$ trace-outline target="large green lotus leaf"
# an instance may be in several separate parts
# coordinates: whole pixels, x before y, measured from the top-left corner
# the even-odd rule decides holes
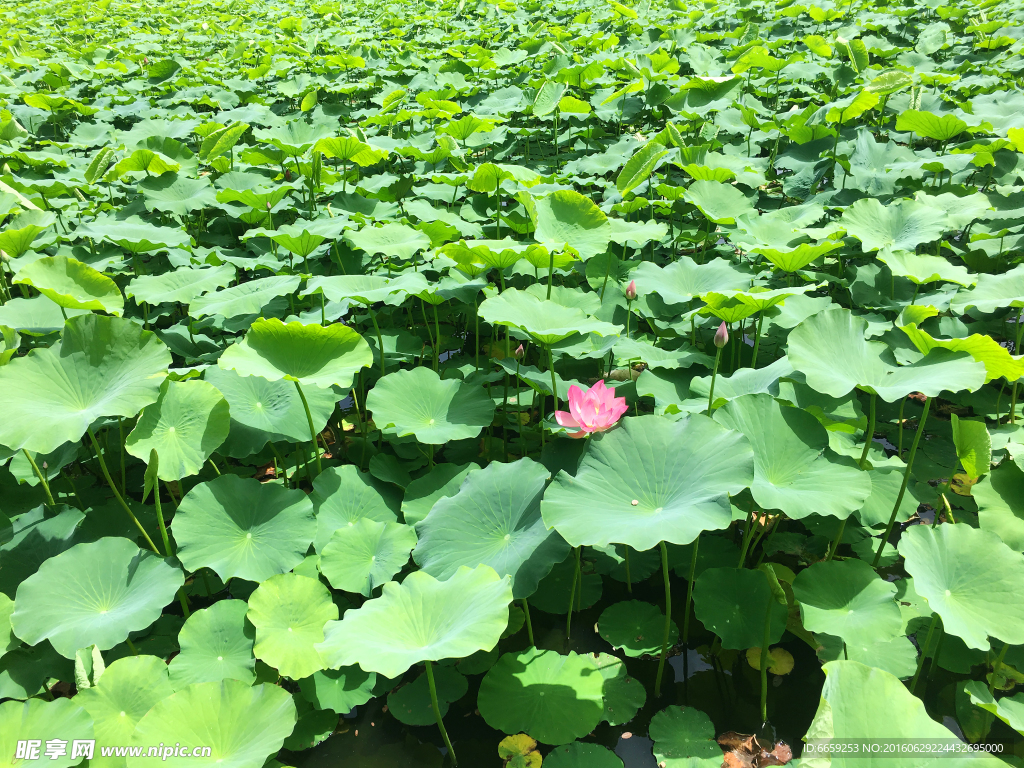
[[[321,553],[336,531],[342,527],[354,525],[358,520],[365,518],[379,522],[396,522],[398,505],[386,488],[384,483],[379,482],[371,474],[362,472],[354,465],[326,468],[313,482],[313,491],[309,498],[313,504],[317,521],[316,535],[313,544],[316,552]]]
[[[843,561],[836,560],[816,563],[799,573],[793,584],[794,595],[800,606],[803,625],[808,631],[825,633],[837,636],[850,643],[866,644],[875,641],[890,641],[901,635],[902,625],[900,612],[894,599],[896,587],[876,574],[873,568],[862,560],[851,559]]]
[[[205,757],[182,756],[156,757],[139,756],[128,758],[128,768],[155,768],[162,765],[171,768],[250,768],[263,765],[267,758],[277,753],[294,728],[297,718],[295,705],[291,694],[277,686],[265,683],[254,686],[232,679],[193,684],[162,700],[145,715],[137,726],[130,744],[146,747],[162,743],[209,747],[212,755]]]
[[[694,298],[713,292],[738,291],[749,290],[752,279],[751,275],[736,268],[725,259],[717,258],[700,265],[686,255],[663,268],[647,261],[642,262],[633,273],[638,294],[658,293],[666,303],[675,304],[688,302]]]
[[[663,541],[676,544],[689,544],[703,531],[727,528],[733,522],[729,496],[751,485],[754,479],[754,461],[749,442],[741,433],[726,428],[702,415],[694,415],[675,422],[651,415],[623,419],[619,427],[591,438],[575,477],[561,470],[545,493],[541,506],[545,524],[556,529],[572,546],[603,546],[619,542],[644,551]]]
[[[871,493],[862,506],[855,514],[861,525],[870,528],[884,527],[888,522],[903,480],[904,468],[897,466],[890,467],[876,467],[868,473],[871,483]],[[921,501],[917,496],[915,483],[911,482],[905,492],[897,514],[897,521],[904,522],[915,514]]]
[[[945,257],[898,250],[899,251],[881,251],[877,259],[888,266],[893,276],[905,277],[917,284],[939,281],[954,283],[963,286],[972,286],[976,279],[964,266],[950,263]]]
[[[249,606],[246,616],[255,628],[254,656],[274,667],[284,676],[298,680],[324,668],[315,646],[323,641],[325,624],[338,618],[338,609],[331,599],[331,593],[319,580],[290,573],[283,573],[264,580],[248,599]]]
[[[774,306],[783,304],[787,298],[796,295],[802,295],[809,291],[813,291],[821,286],[808,285],[799,287],[770,290],[758,287],[752,288],[746,291],[730,290],[720,292],[712,291],[705,294],[701,297],[707,304],[713,314],[730,323],[737,322],[741,317],[733,319],[725,317],[722,311],[747,312],[741,316],[746,317],[755,312],[761,312]]]
[[[191,248],[191,238],[183,228],[155,225],[134,216],[124,219],[111,218],[99,219],[76,230],[75,235],[100,238],[123,248],[134,254],[177,248]]]
[[[345,232],[344,239],[354,248],[361,249],[372,255],[377,254],[400,259],[412,259],[415,254],[430,247],[431,243],[430,238],[420,230],[401,224],[391,222],[380,227],[367,226],[360,230]]]
[[[345,715],[372,698],[377,679],[376,673],[366,672],[356,665],[335,670],[321,670],[298,682],[303,696],[319,709],[329,709],[340,715]]]
[[[303,294],[310,295],[320,291],[329,301],[340,302],[347,299],[370,305],[380,302],[390,303],[405,297],[392,295],[403,290],[408,283],[400,278],[389,278],[382,275],[337,275],[326,277],[314,277],[309,280]]]
[[[927,355],[932,349],[940,348],[955,352],[967,353],[976,361],[984,364],[986,372],[986,382],[1004,377],[1009,381],[1015,381],[1024,375],[1024,356],[1010,354],[1009,350],[994,340],[990,335],[972,334],[964,338],[941,339],[933,337],[914,323],[900,326],[919,351]]]
[[[79,691],[73,701],[85,709],[92,718],[96,740],[103,746],[128,744],[137,724],[148,711],[160,701],[170,696],[174,691],[169,681],[167,664],[160,658],[149,655],[123,657],[109,665],[95,686]],[[103,756],[98,749],[88,764],[108,768],[120,768],[127,764],[124,756]]]
[[[12,282],[31,286],[61,307],[76,309],[103,311],[119,317],[124,311],[124,299],[115,282],[109,277],[76,259],[59,255],[37,259],[21,268]]]
[[[325,240],[338,238],[343,230],[353,225],[346,219],[327,217],[313,220],[298,219],[293,223],[284,225],[272,230],[261,228],[250,230],[243,235],[244,239],[257,236],[266,236],[292,253],[303,258],[314,252]]]
[[[419,541],[412,556],[424,571],[440,579],[448,579],[462,566],[474,567],[483,563],[512,578],[514,598],[527,598],[535,591],[540,580],[549,573],[553,565],[565,559],[569,548],[558,534],[548,529],[541,517],[540,502],[550,473],[544,466],[526,457],[508,464],[493,462],[484,469],[468,474],[457,494],[438,500],[425,519],[417,525]]]
[[[745,195],[735,186],[717,181],[700,180],[692,182],[684,194],[684,199],[698,208],[712,222],[717,224],[732,225],[736,223],[736,218],[752,210],[752,205]]]
[[[544,759],[544,765],[548,768],[623,768],[623,762],[616,754],[606,747],[596,744],[577,741],[567,745],[554,747]]]
[[[577,308],[567,307],[550,300],[541,299],[528,292],[515,289],[509,289],[482,302],[479,308],[480,317],[493,324],[510,326],[518,328],[528,334],[540,345],[549,346],[578,333],[582,334],[595,333],[601,336],[618,335],[621,330],[620,326],[600,321]]]
[[[66,309],[63,316],[61,308],[42,295],[28,299],[19,297],[9,300],[0,307],[0,326],[6,326],[27,335],[45,335],[62,329],[66,321],[64,314],[68,318],[91,313],[87,310]]]
[[[613,603],[603,611],[598,622],[599,634],[615,648],[620,649],[628,656],[634,657],[657,653],[661,650],[665,616],[661,609],[650,603],[634,600]],[[674,621],[670,625],[669,645],[674,646],[678,640],[678,629]]]
[[[471,471],[481,468],[474,463],[461,464],[437,464],[426,474],[413,480],[406,488],[401,505],[402,514],[406,523],[414,526],[425,518],[439,500],[458,493],[463,481]]]
[[[1024,473],[1013,461],[1003,461],[999,466],[971,487],[971,494],[977,503],[979,524],[982,529],[994,532],[1009,547],[1018,552],[1024,552]]]
[[[256,480],[226,474],[195,486],[182,500],[172,523],[180,561],[190,572],[205,567],[212,568],[223,581],[236,577],[258,582],[290,570],[302,561],[316,533],[316,523],[311,502],[302,491],[286,488],[275,483],[262,484]]]
[[[125,448],[129,454],[148,462],[152,450],[156,450],[159,456],[158,477],[166,481],[176,481],[189,475],[198,474],[204,464],[227,437],[230,421],[228,403],[212,384],[196,380],[176,381],[164,380],[158,400],[144,409],[135,427],[125,440]]]
[[[512,599],[510,579],[500,577],[492,568],[482,565],[474,569],[462,568],[447,581],[439,581],[420,570],[409,574],[402,583],[389,582],[384,585],[382,596],[365,602],[360,608],[348,610],[342,620],[328,623],[325,629],[325,640],[317,646],[326,667],[335,668],[357,664],[365,670],[375,672],[389,678],[398,677],[410,667],[425,660],[459,659],[481,650],[489,650],[495,647],[508,623],[508,606]]]
[[[817,244],[801,243],[794,248],[784,249],[761,246],[754,248],[753,252],[761,254],[776,267],[786,272],[795,272],[802,269],[820,257],[829,253],[843,246],[845,241],[826,240]]]
[[[645,704],[647,696],[645,687],[636,679],[630,676],[623,660],[611,654],[605,653],[594,653],[593,657],[604,680],[603,690],[604,704],[604,720],[613,726],[625,724],[631,721],[641,707]]]
[[[944,391],[976,390],[985,382],[986,372],[984,364],[973,360],[968,353],[935,349],[913,365],[899,366],[887,344],[866,339],[867,321],[844,308],[836,306],[814,315],[800,323],[790,334],[788,344],[788,357],[795,369],[805,374],[807,384],[818,391],[836,398],[843,397],[856,387],[873,392],[887,402],[893,402],[916,390],[934,398]]]
[[[55,510],[49,510],[41,503],[36,507],[17,515],[9,522],[0,517],[0,523],[6,530],[3,537],[6,541],[0,545],[0,591],[13,599],[20,583],[36,572],[44,561],[65,551],[78,542],[76,538],[78,528],[86,516],[79,509],[60,504]],[[6,496],[3,501],[3,509],[8,509],[8,500]]]
[[[933,242],[949,228],[945,212],[940,208],[910,199],[897,199],[885,207],[876,198],[866,198],[857,201],[844,211],[838,223],[848,234],[858,238],[865,253],[877,250],[884,254],[899,251],[915,252],[918,245]]]
[[[255,630],[246,618],[247,605],[244,601],[229,599],[216,602],[208,608],[194,611],[179,632],[178,639],[180,651],[169,664],[170,685],[177,691],[194,683],[233,679],[252,684],[256,678],[253,651]]]
[[[798,408],[781,406],[770,394],[751,394],[732,400],[715,412],[714,419],[721,424],[744,434],[750,442],[754,457],[754,480],[750,490],[760,508],[782,510],[789,518],[800,519],[817,513],[844,519],[862,506],[871,493],[871,483],[867,474],[856,467],[853,462],[841,463],[840,458],[830,459],[825,453],[828,446],[828,433],[815,416]]]
[[[411,369],[397,371],[381,378],[366,397],[366,408],[372,412],[375,424],[387,434],[399,436],[414,435],[419,442],[437,445],[456,440],[476,437],[493,419],[494,403],[482,387],[455,379],[441,379],[437,373],[428,368],[421,366]]]
[[[208,315],[218,315],[230,319],[236,317],[257,314],[275,298],[293,293],[299,288],[300,280],[298,276],[285,275],[254,279],[237,285],[196,297],[189,302],[188,310],[191,317],[198,319]]]
[[[524,732],[539,742],[556,745],[564,744],[589,734],[603,718],[603,679],[592,657],[571,652],[567,655],[531,647],[519,653],[505,653],[483,678],[478,696],[478,710],[489,726],[506,733]]]
[[[27,760],[15,758],[19,741],[37,740],[39,749],[38,757],[32,763],[46,759],[46,765],[56,768],[68,768],[81,762],[84,755],[73,756],[72,742],[78,740],[92,740],[96,735],[90,715],[73,700],[68,698],[57,698],[51,701],[30,698],[26,701],[7,701],[0,705],[0,754],[3,754],[2,763],[5,767],[25,765]],[[66,743],[66,753],[52,758],[46,756],[46,742],[59,739]],[[95,750],[97,758],[99,750]]]
[[[719,408],[727,402],[747,395],[764,393],[769,394],[779,394],[779,379],[790,376],[794,370],[787,357],[783,356],[769,365],[757,369],[741,368],[727,376],[719,374],[715,377],[715,397],[714,408]],[[711,376],[695,376],[689,382],[689,394],[700,399],[699,411],[705,410],[710,392]],[[675,394],[671,397],[677,400],[677,406],[684,399]]]
[[[415,531],[411,527],[394,522],[380,522],[361,517],[355,524],[343,526],[336,530],[320,554],[319,569],[335,589],[359,593],[368,598],[375,588],[392,579],[408,561],[411,550],[416,546],[417,539]]]
[[[930,718],[922,701],[911,693],[900,679],[889,673],[854,661],[833,661],[823,665],[826,676],[819,707],[804,739],[880,739],[888,741],[941,739],[952,742],[956,737],[950,730]],[[895,760],[889,755],[858,754],[846,757],[839,753],[831,756],[831,768],[889,768]],[[995,757],[984,752],[944,757],[941,762],[954,768],[995,768],[1003,764]],[[936,757],[898,759],[899,765],[914,768],[935,764]]]
[[[1002,274],[979,274],[976,286],[970,290],[961,290],[951,299],[950,307],[953,312],[961,314],[970,307],[975,307],[979,312],[990,313],[1000,308],[1009,307],[1018,308],[1024,306],[1024,263]]]
[[[993,532],[971,528],[965,524],[931,527],[922,525],[912,526],[902,534],[898,549],[905,559],[905,570],[913,577],[916,590],[941,617],[944,630],[963,639],[969,648],[989,650],[989,635],[1014,645],[1024,644],[1024,603],[1017,598],[1024,590],[1024,560]]]
[[[812,637],[820,646],[817,652],[818,658],[823,662],[840,659],[860,662],[869,666],[881,669],[902,679],[911,678],[916,670],[919,652],[909,637],[902,635],[887,641],[874,641],[869,639],[863,642],[846,642],[842,638],[825,634],[816,634]]]
[[[399,688],[387,696],[388,711],[399,721],[408,725],[431,725],[436,723],[436,716],[433,709],[426,674],[422,674],[410,683]],[[468,682],[464,675],[451,666],[438,665],[433,671],[438,709],[441,718],[446,715],[450,704],[462,698],[468,690]]]
[[[259,451],[268,441],[309,442],[310,434],[301,398],[293,383],[286,380],[269,381],[261,376],[243,376],[234,371],[211,366],[204,371],[204,378],[221,392],[229,406],[230,426],[227,439],[221,452],[240,457]],[[306,385],[303,389],[316,432],[322,431],[335,408],[339,396],[330,389]]]
[[[235,279],[236,273],[235,267],[230,264],[224,264],[217,266],[197,269],[181,268],[158,275],[140,275],[132,279],[125,291],[125,296],[134,297],[136,301],[156,305],[163,303],[177,303],[188,304],[201,295],[227,286]]]
[[[708,568],[695,580],[693,598],[695,615],[707,629],[720,637],[724,648],[743,649],[762,646],[763,641],[765,617],[771,602],[771,620],[769,644],[779,642],[786,629],[787,608],[777,603],[772,595],[767,576],[760,571],[730,567]]]
[[[972,704],[993,714],[1019,733],[1024,734],[1024,694],[1019,693],[1013,696],[1006,696],[996,700],[984,682],[978,681],[971,681],[964,685]]]
[[[0,421],[0,443],[13,450],[26,449],[34,453],[49,453],[65,443],[79,441],[93,422],[104,416],[132,417],[158,398],[161,383],[171,362],[171,354],[157,336],[129,320],[89,314],[72,318],[66,323],[60,345],[33,348],[28,354],[0,367],[0,390],[4,395],[5,415]]]
[[[372,365],[373,356],[368,344],[356,331],[342,324],[334,324],[327,327],[295,321],[287,324],[276,318],[266,319],[261,318],[252,324],[243,340],[228,347],[217,361],[221,368],[234,370],[243,376],[261,376],[271,381],[283,379],[324,388],[335,386],[346,388],[351,386],[354,375],[362,368]]]
[[[148,211],[161,211],[184,217],[194,211],[198,211],[208,206],[215,206],[217,201],[213,185],[208,177],[191,178],[178,174],[162,174],[158,176],[151,176],[140,181],[139,188]]]
[[[567,246],[576,251],[582,260],[586,260],[605,251],[610,241],[612,228],[604,212],[589,198],[573,190],[558,190],[535,201],[536,221],[535,239],[544,245],[560,249]]]
[[[11,625],[10,618],[15,608],[14,601],[9,598],[6,594],[0,593],[0,658],[9,651],[20,646],[21,642],[14,633]]]
[[[160,617],[163,607],[173,600],[177,591],[184,583],[184,576],[179,567],[147,550],[142,550],[128,539],[109,537],[93,542],[78,544],[64,552],[45,561],[34,574],[20,584],[15,599],[16,608],[10,619],[16,635],[31,646],[48,638],[56,651],[66,658],[73,659],[78,648],[95,645],[101,650],[107,650],[124,641],[131,632],[145,629]]]
[[[715,728],[707,714],[693,707],[673,706],[659,712],[652,718],[649,728],[649,736],[654,741],[653,750],[659,765],[665,768],[718,768],[722,763],[722,751],[715,739]]]

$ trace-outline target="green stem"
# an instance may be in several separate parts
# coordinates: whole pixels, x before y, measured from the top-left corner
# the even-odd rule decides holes
[[[748,513],[747,528],[744,533],[739,561],[737,567],[740,568],[744,567],[751,540],[753,538],[754,526],[754,522],[755,518],[752,506],[750,512]]]
[[[170,557],[174,555],[170,542],[162,510],[162,505],[160,497],[159,479],[157,478],[155,482],[154,493],[154,502],[158,525],[165,551],[165,556]],[[151,458],[151,464],[157,464],[154,468],[154,475],[158,471],[159,461],[159,456],[154,448]]]
[[[381,332],[379,328],[375,311],[371,307],[367,306],[376,334],[378,342],[378,347],[380,356],[381,374],[382,378],[385,374],[385,362],[384,351]]]
[[[624,557],[626,578],[627,590],[629,594],[632,594],[632,585],[630,569],[629,545],[624,545]]]
[[[441,336],[439,326],[437,304],[433,305],[433,310],[435,329],[436,343],[434,359],[434,370],[437,371],[439,364],[439,358],[441,342]]]
[[[528,638],[530,645],[535,647],[535,644],[529,607],[526,597],[521,599],[522,607],[524,612]]]
[[[770,640],[771,614],[773,601],[769,598],[765,619],[760,661],[761,697],[761,701],[760,699],[762,723],[767,722],[767,690],[768,648]]]
[[[888,540],[895,522],[897,514],[905,494],[917,449],[925,426],[931,403],[931,397],[927,397],[918,427],[909,452],[903,480],[894,505],[891,515],[871,566],[877,568],[883,552],[884,547]]]
[[[451,742],[443,724],[441,713],[438,703],[434,678],[432,670],[432,662],[426,659],[426,673],[433,711],[434,711],[438,727],[440,731],[452,761],[452,765],[457,767],[457,760]]]
[[[834,557],[838,548],[840,545],[848,519],[848,518],[841,520],[838,529],[837,533],[827,556],[826,561],[831,561]]]
[[[547,301],[551,299],[553,281],[554,261],[554,250],[552,249],[549,255],[549,273],[546,297]]]
[[[910,685],[909,692],[914,693],[918,680],[923,669],[924,663],[931,645],[931,640],[939,620],[939,614],[935,612],[929,627],[924,644],[921,648],[921,653],[916,670]]]
[[[317,435],[312,418],[310,409],[300,384],[297,380],[294,383],[303,405],[305,411],[313,445],[315,457],[317,476],[322,472],[322,469],[319,448],[317,441]]]
[[[688,576],[688,583],[685,604],[685,608],[682,641],[685,650],[688,639],[690,610],[692,598],[693,585],[698,553],[698,549],[700,538],[699,533],[693,544],[693,549]]]
[[[46,478],[39,468],[31,455],[26,449],[22,449],[24,454],[29,462],[32,469],[40,481],[46,497],[48,506],[56,506]]]
[[[859,462],[861,469],[867,469],[867,459],[870,447],[873,441],[873,437],[876,421],[876,394],[871,392],[870,396],[869,415],[869,419],[865,436],[865,442]]]
[[[119,492],[112,478],[102,455],[102,452],[94,433],[91,428],[87,428],[87,433],[97,457],[102,473],[118,502],[142,534],[148,545],[153,551],[158,553],[158,549],[147,532],[146,532]]]
[[[906,396],[901,400],[900,404],[897,423],[898,427],[897,457],[902,459],[903,431],[903,420],[904,406],[907,398]]]
[[[551,376],[552,393],[554,400],[554,410],[557,411],[558,407],[558,399],[556,379],[553,363],[553,353],[551,348],[549,346],[548,350],[550,378]]]
[[[763,312],[759,313],[754,344],[752,355],[751,366],[753,369],[757,369],[757,358],[764,316]]]
[[[126,638],[125,642],[133,655],[138,656],[139,654],[137,649],[130,639],[131,638]]]
[[[661,694],[661,687],[665,663],[667,655],[671,624],[671,593],[668,563],[668,552],[664,541],[660,542],[661,560],[664,581],[665,595],[665,617],[661,651],[655,685],[655,698],[659,698]]]
[[[707,415],[710,416],[712,411],[713,398],[716,378],[722,351],[722,347],[718,347],[716,353],[714,364],[713,371],[709,393],[707,412]]]
[[[121,480],[121,491],[123,495],[127,496],[126,483],[126,465],[124,443],[123,426],[121,417],[118,417],[119,441]]]
[[[579,574],[579,568],[574,566],[570,594],[570,598],[568,607],[566,627],[566,638],[567,648],[571,637],[571,621],[576,590],[576,581]],[[577,564],[579,557],[579,547],[575,547],[574,551]]]

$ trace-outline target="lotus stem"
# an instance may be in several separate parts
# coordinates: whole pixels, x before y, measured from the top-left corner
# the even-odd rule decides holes
[[[876,393],[871,392],[869,402],[869,418],[865,435],[865,444],[859,462],[860,469],[867,469],[867,460],[870,447],[873,441],[873,437],[876,421]]]
[[[367,308],[369,313],[377,336],[379,353],[380,354],[381,376],[385,376],[385,358],[382,337],[378,324],[376,314],[372,307],[368,306]]]
[[[304,408],[314,450],[317,475],[321,473],[322,469],[318,443],[316,437],[316,432],[309,407],[300,384],[296,379],[294,383]]]
[[[753,538],[754,522],[755,519],[754,512],[752,504],[748,515],[748,523],[746,531],[744,533],[739,561],[736,568],[741,568],[744,566],[752,538]]]
[[[521,602],[525,617],[525,621],[529,644],[535,647],[535,644],[529,607],[528,603],[526,598],[522,598]]]
[[[632,594],[632,585],[630,569],[629,546],[624,544],[624,558],[627,590],[629,594]]]
[[[841,542],[843,537],[844,531],[848,518],[845,518],[840,521],[836,535],[826,558],[826,562],[832,561]]]
[[[566,638],[567,648],[571,637],[571,621],[576,594],[576,582],[580,572],[578,564],[579,562],[579,546],[573,549],[576,562],[573,572],[567,616],[566,629]]]
[[[715,382],[722,352],[722,348],[718,346],[716,352],[708,400],[707,415],[711,416],[712,410],[713,398],[714,394]]]
[[[550,345],[548,348],[549,367],[552,389],[552,393],[554,400],[554,411],[557,411],[558,407],[558,399],[556,379],[553,360],[553,353]]]
[[[120,458],[121,484],[121,491],[123,495],[127,495],[126,484],[126,465],[124,445],[124,440],[123,425],[121,417],[118,417],[119,444]]]
[[[167,557],[171,557],[174,553],[171,546],[162,510],[162,506],[160,498],[159,478],[157,476],[159,464],[159,459],[157,449],[152,449],[150,459],[150,465],[153,470],[155,479],[154,488],[154,502],[157,519],[160,532],[165,551]]]
[[[102,472],[115,497],[126,513],[142,534],[147,543],[152,550],[158,554],[160,553],[149,535],[145,530],[127,504],[119,492],[112,478],[102,455],[102,452],[94,433],[91,428],[87,428],[87,432],[96,455]]]
[[[432,670],[432,662],[426,659],[426,673],[432,705],[436,718],[438,727],[440,731],[452,761],[452,766],[457,766],[457,760],[450,740],[444,726],[438,703],[434,678]]]
[[[433,310],[436,340],[436,344],[434,358],[434,370],[437,371],[439,364],[439,358],[441,342],[441,335],[439,325],[437,305],[433,304]]]
[[[655,698],[661,698],[661,687],[665,663],[667,656],[668,646],[671,624],[671,593],[668,563],[668,552],[664,541],[659,543],[661,554],[661,561],[665,591],[665,618],[661,651],[655,685]]]
[[[924,663],[931,646],[931,640],[939,621],[939,614],[935,612],[929,626],[925,641],[921,649],[921,653],[916,670],[910,685],[909,690],[912,694],[914,693],[918,680],[923,669]]]
[[[1011,392],[1010,419],[1010,423],[1014,424],[1016,420],[1016,408],[1018,380],[1014,380]],[[1021,322],[1021,316],[1019,313],[1016,319],[1017,331],[1015,339],[1014,354],[1020,354],[1021,338],[1024,331],[1024,323]]]
[[[771,614],[773,599],[769,593],[764,626],[763,640],[761,649],[760,664],[761,697],[760,701],[762,724],[767,723],[767,675],[770,637],[771,619]]]
[[[40,481],[46,497],[48,506],[53,507],[55,503],[46,478],[29,452],[23,448],[23,452],[29,462],[32,469]]]
[[[550,301],[553,281],[554,261],[554,250],[551,250],[549,254],[549,272],[546,299]]]
[[[927,396],[917,430],[909,452],[903,480],[895,502],[894,507],[872,564],[872,568],[877,568],[881,558],[885,544],[887,543],[893,527],[907,487],[917,449],[924,430],[931,403],[931,398]]]
[[[757,369],[757,358],[764,316],[763,310],[758,316],[751,362],[751,369]]]
[[[700,534],[693,542],[693,549],[688,576],[688,583],[686,595],[682,642],[685,649],[688,642],[689,622],[695,571],[697,562]]]
[[[905,395],[900,404],[897,423],[898,423],[898,432],[897,455],[902,460],[903,430],[903,418],[904,408],[907,397]],[[999,423],[998,412],[998,403],[997,406],[997,424]],[[999,394],[1002,395],[1002,389]]]

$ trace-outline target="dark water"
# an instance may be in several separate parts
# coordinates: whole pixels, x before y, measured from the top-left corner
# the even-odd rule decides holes
[[[684,655],[680,646],[667,665],[661,699],[652,698],[658,658],[624,658],[628,673],[645,685],[648,700],[629,723],[613,727],[603,722],[584,740],[601,744],[615,751],[628,768],[657,768],[647,733],[651,717],[672,704],[687,704],[707,712],[718,733],[730,730],[745,733],[761,732],[759,673],[748,665],[742,651],[721,651],[715,656],[707,652],[714,639],[691,614],[689,651]],[[442,738],[435,726],[405,726],[385,711],[386,696],[381,696],[358,708],[327,741],[306,752],[283,756],[286,762],[301,768],[369,768],[414,768],[446,765]],[[777,737],[793,745],[796,753],[816,710],[825,674],[810,647],[787,632],[781,643],[795,658],[794,670],[787,676],[769,676],[768,717]],[[502,767],[496,748],[505,734],[489,727],[475,709],[482,674],[469,677],[469,692],[459,701],[452,704],[444,720],[461,766]],[[573,615],[570,649],[579,653],[615,652],[594,627],[605,607],[620,600],[639,599],[663,606],[664,594],[659,573],[642,583],[634,584],[632,596],[623,584],[605,577],[603,598],[594,606]],[[547,614],[534,607],[530,611],[538,647],[565,653],[565,615]],[[685,581],[674,580],[673,617],[681,629],[685,594]],[[521,651],[528,645],[524,629],[499,644],[500,652]],[[421,674],[420,668],[408,671],[407,680]]]

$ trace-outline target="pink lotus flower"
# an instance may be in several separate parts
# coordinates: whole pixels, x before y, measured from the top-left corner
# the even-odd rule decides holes
[[[613,426],[628,409],[625,397],[614,397],[614,390],[606,387],[603,378],[584,393],[577,385],[570,386],[568,394],[569,411],[555,411],[556,422],[563,427],[575,428],[580,431],[568,433],[570,437],[578,438],[585,437],[588,433],[605,431]]]
[[[635,280],[632,280],[626,288],[625,293],[626,298],[630,301],[634,300],[637,296],[637,292],[636,287]]]

